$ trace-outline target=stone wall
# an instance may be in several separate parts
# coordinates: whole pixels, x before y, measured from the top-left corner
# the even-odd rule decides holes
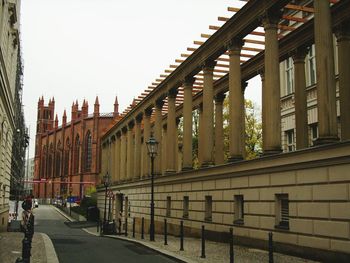
[[[213,239],[225,241],[229,228],[233,227],[238,241],[251,246],[265,246],[269,231],[274,232],[274,239],[278,244],[277,249],[287,252],[316,258],[349,256],[350,246],[350,164],[350,142],[330,146],[316,147],[304,150],[230,164],[159,177],[155,178],[155,210],[156,232],[162,232],[164,219],[167,218],[170,233],[177,234],[180,220],[184,220],[187,235],[199,236],[200,228],[203,223]],[[142,217],[146,220],[146,231],[148,231],[150,208],[150,179],[129,182],[125,182],[111,187],[115,194],[123,194],[123,198],[128,200],[128,213],[125,213],[125,201],[122,217],[128,214],[129,229],[131,229],[132,219],[136,217],[137,231]],[[287,195],[289,211],[288,210],[289,230],[279,226],[279,203],[278,199],[281,194]],[[243,207],[244,213],[243,220],[236,221],[238,208],[235,204],[235,199],[238,195],[243,197]],[[208,208],[205,201],[207,196],[211,196],[212,202],[211,220],[205,220]],[[98,204],[102,216],[104,207],[104,190],[100,189]],[[184,196],[188,196],[189,202],[188,218],[183,217]],[[117,219],[118,198],[112,203],[114,219]],[[171,202],[170,215],[167,216],[167,200],[170,196]]]

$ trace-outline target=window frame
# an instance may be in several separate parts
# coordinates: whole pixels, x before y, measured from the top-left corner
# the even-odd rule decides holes
[[[234,224],[239,225],[243,225],[244,223],[244,196],[242,195],[234,195]]]
[[[184,196],[183,199],[183,218],[189,218],[189,196]]]
[[[205,198],[205,210],[204,221],[211,222],[212,220],[212,202],[213,204],[212,196],[210,195],[206,195]]]
[[[289,222],[289,217],[290,219],[289,212],[289,195],[286,193],[277,193],[279,194],[275,194],[275,228],[281,229],[284,230],[289,230],[290,225]],[[287,208],[285,207],[287,204]]]

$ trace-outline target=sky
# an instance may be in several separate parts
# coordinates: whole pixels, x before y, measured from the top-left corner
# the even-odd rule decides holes
[[[55,111],[58,115],[59,125],[61,125],[63,110],[67,110],[68,122],[70,118],[72,101],[78,100],[80,108],[84,99],[89,102],[89,113],[92,112],[96,95],[99,95],[100,112],[112,112],[116,94],[119,101],[119,111],[121,112],[145,89],[177,59],[181,59],[180,54],[186,53],[186,47],[195,47],[193,40],[205,40],[200,37],[201,33],[213,34],[208,25],[223,25],[217,20],[218,16],[230,16],[234,15],[226,10],[228,6],[242,7],[243,2],[234,0],[158,0],[139,1],[131,0],[126,1],[108,0],[22,0],[21,13],[21,30],[24,71],[23,101],[26,125],[30,127],[30,157],[34,157],[35,135],[38,97],[44,96],[46,105],[51,97],[55,98]],[[261,88],[260,79],[255,78],[249,82],[246,92],[246,98],[253,100],[256,104],[261,105]]]

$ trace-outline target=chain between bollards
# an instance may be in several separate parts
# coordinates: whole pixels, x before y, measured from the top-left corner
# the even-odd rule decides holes
[[[184,251],[184,245],[183,247],[184,239],[184,231],[183,226],[183,222],[181,219],[180,226],[180,251]]]
[[[133,230],[132,234],[132,237],[135,238],[135,216],[133,219],[133,225],[132,232]]]
[[[141,239],[144,239],[144,217],[142,217],[141,230]]]
[[[205,227],[206,226],[202,225],[202,229],[201,242],[201,258],[206,258],[205,251]]]
[[[167,219],[164,219],[164,245],[168,245],[167,240]]]
[[[272,232],[269,232],[269,236],[268,234],[269,240],[268,244],[269,246],[269,263],[273,263],[274,262],[273,253],[273,236]]]
[[[230,263],[234,263],[234,255],[233,240],[233,228],[230,228],[230,235],[229,239],[230,243]]]

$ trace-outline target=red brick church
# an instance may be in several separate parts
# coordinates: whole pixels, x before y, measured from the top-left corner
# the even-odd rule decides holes
[[[118,102],[116,97],[114,107],[114,111],[110,113],[100,113],[100,106],[98,97],[96,97],[93,113],[89,114],[89,107],[88,102],[84,100],[80,110],[77,101],[73,103],[71,113],[71,121],[67,123],[67,116],[65,110],[62,119],[62,124],[59,126],[57,113],[55,116],[55,102],[54,98],[50,99],[47,106],[44,105],[44,98],[39,98],[38,107],[36,139],[35,154],[34,183],[34,197],[44,199],[52,199],[60,196],[65,197],[69,195],[71,190],[73,196],[82,197],[88,187],[98,185],[98,176],[101,165],[101,159],[100,138],[109,128],[119,120]]]

